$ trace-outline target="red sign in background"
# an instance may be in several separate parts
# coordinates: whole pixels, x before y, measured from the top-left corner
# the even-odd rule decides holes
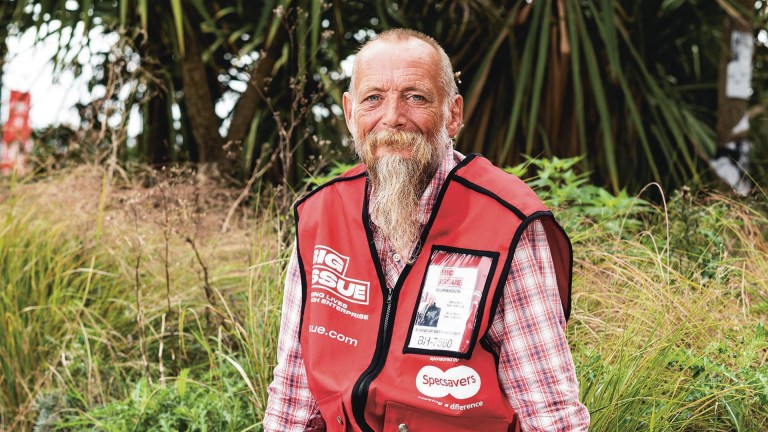
[[[31,134],[29,123],[29,118],[30,102],[31,98],[29,93],[12,90],[10,94],[9,108],[9,117],[4,127],[3,142],[10,143],[14,141],[26,142],[30,138]]]
[[[29,93],[12,90],[10,94],[9,109],[9,117],[3,129],[3,142],[0,146],[0,172],[6,174],[12,170],[14,166],[22,172],[24,169],[24,157],[22,150],[27,142],[31,137],[31,130],[29,124],[29,114],[31,97]]]

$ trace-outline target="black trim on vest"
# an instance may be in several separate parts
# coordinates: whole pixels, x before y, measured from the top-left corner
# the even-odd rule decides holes
[[[452,169],[447,176],[439,192],[429,220],[422,231],[418,242],[410,259],[406,265],[392,290],[390,299],[386,284],[370,226],[368,211],[368,181],[366,177],[366,187],[363,206],[363,221],[372,255],[373,262],[380,279],[385,301],[377,339],[376,350],[369,366],[355,383],[351,396],[353,417],[360,428],[366,432],[375,432],[365,420],[365,408],[367,404],[368,392],[371,383],[380,373],[384,367],[391,342],[392,334],[392,326],[389,324],[394,322],[400,290],[420,253],[441,205],[448,186],[454,177],[456,172],[474,159],[476,155],[469,155]],[[393,314],[387,318],[386,313],[387,304]]]
[[[327,182],[315,189],[309,192],[303,197],[296,201],[293,207],[296,231],[295,247],[295,251],[297,255],[297,261],[299,266],[302,292],[301,295],[302,302],[300,319],[299,324],[299,333],[298,337],[300,342],[306,303],[307,293],[307,285],[305,267],[301,257],[299,245],[299,213],[298,209],[300,205],[306,201],[307,199],[323,189],[338,182],[355,180],[366,174],[363,172],[354,176],[344,177],[337,177]]]
[[[455,179],[457,182],[470,189],[483,195],[485,195],[493,199],[506,208],[513,212],[516,216],[522,220],[526,218],[525,214],[516,207],[503,199],[496,194],[464,178],[457,175]]]
[[[487,337],[483,336],[480,340],[479,343],[481,346],[483,348],[492,355],[495,363],[495,369],[498,370],[500,362],[499,348],[494,346]],[[491,324],[489,321],[489,326]]]
[[[388,337],[386,329],[390,320],[386,312],[387,306],[391,311],[396,304],[396,293],[389,291],[377,251],[370,222],[368,192],[370,177],[366,176],[361,218],[364,227],[371,256],[378,278],[383,300],[382,305],[384,309],[381,314],[378,330],[376,347],[370,364],[363,372],[353,386],[351,399],[352,405],[352,413],[355,421],[363,431],[373,431],[365,420],[365,407],[367,403],[368,389],[371,382],[383,367],[386,357],[384,348],[388,345]],[[403,272],[409,270],[407,265]]]
[[[532,213],[528,218],[532,220],[530,221],[541,219],[548,218],[553,226],[557,227],[566,240],[569,250],[570,261],[569,264],[568,291],[568,301],[567,306],[563,310],[565,320],[568,321],[570,316],[572,299],[571,297],[572,291],[573,269],[573,252],[572,243],[562,227],[556,221],[553,214],[549,211],[540,211]],[[559,281],[558,283],[558,297],[561,301],[562,305],[562,298],[559,293]],[[546,234],[546,226],[543,227]],[[549,247],[552,247],[551,243]]]
[[[471,358],[479,333],[482,321],[484,308],[488,294],[495,272],[500,254],[499,252],[486,251],[469,249],[446,246],[433,245],[427,265],[427,270],[423,275],[415,306],[412,315],[407,335],[403,349],[403,354],[412,354],[431,355],[449,357],[461,359],[467,359]],[[420,300],[422,295],[430,265],[433,256],[436,251],[442,251],[477,256],[488,257],[492,260],[482,292],[482,294],[472,326],[472,333],[467,352],[412,348],[407,347],[410,343],[416,319]]]
[[[294,215],[296,227],[295,252],[297,256],[297,262],[299,267],[301,286],[301,311],[298,336],[299,342],[301,341],[301,330],[303,327],[303,322],[304,318],[307,294],[307,285],[305,268],[301,256],[299,244],[299,231],[298,227],[299,219],[299,214],[298,210],[299,202],[294,205]]]
[[[520,224],[512,240],[507,259],[507,261],[503,270],[502,277],[499,281],[495,294],[489,316],[489,322],[492,322],[497,311],[499,303],[503,294],[505,285],[507,281],[512,262],[520,239],[526,228],[534,221],[543,218],[554,218],[552,213],[549,211],[538,211],[525,218]],[[488,338],[488,332],[487,331],[483,338]],[[559,287],[558,289],[558,299],[559,297]],[[570,294],[569,296],[569,305],[570,303]],[[487,330],[490,331],[490,325]]]
[[[553,215],[550,215],[554,226],[557,228],[564,237],[568,246],[569,252],[569,261],[568,294],[568,303],[566,308],[564,311],[564,315],[567,322],[571,314],[572,303],[572,289],[573,275],[574,259],[573,246],[570,238],[560,224],[556,222]]]
[[[336,177],[310,191],[296,202],[294,205],[294,209],[297,209],[300,204],[301,204],[309,198],[327,187],[339,182],[355,180],[361,177],[366,175],[367,171],[362,172],[351,176],[342,176]],[[298,218],[296,221],[296,226],[298,226]]]
[[[369,216],[369,201],[368,199],[370,178],[366,175],[364,190],[361,220],[365,231],[370,253],[379,281],[382,293],[386,298],[387,288],[386,281],[376,248]]]

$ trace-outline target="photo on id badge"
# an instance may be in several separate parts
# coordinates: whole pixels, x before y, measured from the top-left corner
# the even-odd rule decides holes
[[[412,318],[404,353],[415,353],[450,356],[464,358],[469,356],[471,346],[477,338],[478,325],[482,320],[482,313],[499,254],[494,252],[460,249],[434,245],[431,252],[426,274],[423,279],[417,303]]]

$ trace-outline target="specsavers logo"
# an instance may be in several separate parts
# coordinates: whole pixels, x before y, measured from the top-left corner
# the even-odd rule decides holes
[[[425,366],[417,373],[416,384],[417,388],[422,394],[432,397],[443,397],[450,394],[457,399],[467,399],[477,394],[481,385],[480,375],[472,368],[465,366],[459,366],[449,369],[444,372],[440,369],[434,366]]]
[[[318,245],[314,247],[313,260],[313,264],[311,276],[311,288],[327,290],[336,294],[347,301],[360,304],[369,304],[369,289],[370,283],[366,281],[360,281],[345,277],[345,275],[349,266],[350,258],[341,254],[326,246]]]

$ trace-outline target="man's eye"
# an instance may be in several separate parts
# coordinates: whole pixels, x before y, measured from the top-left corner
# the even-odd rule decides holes
[[[415,101],[420,101],[418,102],[426,101],[426,99],[424,96],[416,94],[412,94],[414,95],[411,95],[411,99]]]
[[[365,101],[376,102],[380,100],[380,96],[376,95],[370,95],[363,100]]]

